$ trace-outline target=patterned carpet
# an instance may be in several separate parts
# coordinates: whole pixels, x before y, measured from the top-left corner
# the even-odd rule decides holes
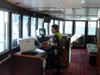
[[[61,74],[63,74],[63,75],[99,75],[99,71],[98,68],[95,67],[90,65],[90,66],[88,61],[87,52],[86,49],[73,49],[71,50],[71,63],[69,64],[68,68],[65,69],[62,69],[60,70]],[[51,70],[46,70],[46,75],[53,75],[53,72],[55,72],[56,73],[56,70],[54,69],[52,71]],[[54,71],[52,72],[52,71]]]

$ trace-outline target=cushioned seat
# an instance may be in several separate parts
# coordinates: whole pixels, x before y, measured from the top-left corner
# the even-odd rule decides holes
[[[88,56],[89,60],[89,64],[93,66],[96,66],[96,59],[97,55],[98,45],[96,44],[91,43],[87,43],[86,46],[87,46]]]
[[[86,44],[88,52],[91,53],[96,54],[97,52],[97,44],[87,43],[87,46]]]

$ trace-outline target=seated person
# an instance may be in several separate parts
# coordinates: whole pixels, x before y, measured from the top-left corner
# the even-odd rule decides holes
[[[59,29],[58,25],[52,25],[52,29],[51,30],[53,34],[52,38],[49,39],[49,41],[47,41],[47,44],[50,44],[51,46],[44,49],[45,52],[46,50],[46,54],[48,55],[48,58],[47,59],[52,57],[56,55],[57,53],[57,48],[59,45],[62,39],[62,37],[60,33],[59,34]]]

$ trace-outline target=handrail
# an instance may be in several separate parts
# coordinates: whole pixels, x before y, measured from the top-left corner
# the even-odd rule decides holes
[[[9,56],[4,59],[0,61],[0,65],[1,64],[5,61],[11,57],[11,55],[7,55]]]
[[[48,56],[47,55],[43,58],[40,59],[43,60],[47,58]]]
[[[44,58],[41,58],[42,61],[43,61],[43,68],[45,68],[46,65],[46,59],[48,56],[46,55]],[[44,73],[43,75],[45,75],[45,72],[43,72]],[[43,70],[45,70],[43,69]]]

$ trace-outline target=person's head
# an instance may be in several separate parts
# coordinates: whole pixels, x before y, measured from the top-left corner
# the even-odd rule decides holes
[[[59,30],[59,26],[55,24],[50,27],[52,27],[51,32],[52,30],[52,33],[58,32]]]

